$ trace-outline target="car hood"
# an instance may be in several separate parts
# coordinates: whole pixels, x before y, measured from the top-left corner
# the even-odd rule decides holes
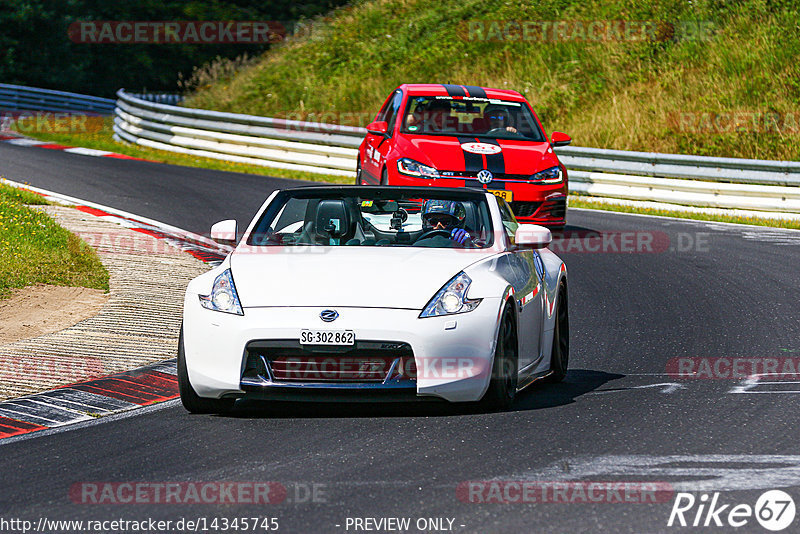
[[[260,247],[255,251],[234,252],[230,257],[231,272],[243,308],[276,306],[371,307],[417,309],[421,310],[441,287],[459,272],[477,261],[493,254],[491,250],[375,247]]]
[[[483,156],[466,153],[458,138],[441,136],[408,136],[407,140],[409,145],[408,156],[441,170],[448,171],[476,171],[485,168],[485,160]],[[506,174],[515,174],[528,175],[558,165],[558,159],[550,147],[549,143],[512,140],[496,140],[501,150],[496,158],[502,160]],[[467,168],[468,158],[464,156],[469,156],[470,161],[482,161],[480,168]],[[485,143],[489,140],[478,138],[470,138],[472,142]]]

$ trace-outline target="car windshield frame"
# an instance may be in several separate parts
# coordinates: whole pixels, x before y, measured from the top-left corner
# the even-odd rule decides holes
[[[400,248],[448,248],[460,250],[480,250],[492,248],[495,240],[491,207],[483,190],[442,188],[352,186],[344,188],[311,187],[282,190],[277,194],[252,226],[244,242],[249,247],[295,247],[308,246],[312,247],[329,246],[355,248],[369,247]],[[358,243],[341,242],[333,243],[318,243],[321,234],[316,229],[308,236],[308,206],[307,202],[302,219],[288,225],[280,221],[283,213],[291,201],[344,200],[349,206],[358,208],[358,218],[354,222],[360,225],[361,235],[372,236]],[[425,233],[421,226],[420,199],[450,200],[460,202],[466,208],[467,220],[475,222],[475,235],[465,243],[458,243],[440,235],[441,240],[428,239],[418,244],[420,236]],[[373,204],[384,206],[395,200],[400,208],[405,209],[407,218],[399,227],[386,228],[392,218],[397,216],[397,212],[385,212],[380,209],[375,213],[364,210],[371,209]],[[298,241],[293,242],[284,240],[287,235],[297,235]],[[281,228],[272,228],[276,223],[280,223]],[[291,219],[301,219],[296,213]],[[388,239],[388,243],[379,241]],[[307,240],[299,241],[304,236]],[[320,217],[317,211],[315,218]]]
[[[403,110],[403,119],[400,126],[400,133],[407,135],[442,136],[451,137],[466,137],[482,139],[503,140],[514,140],[532,142],[547,142],[546,136],[528,103],[524,101],[476,97],[454,97],[438,95],[407,95]],[[453,102],[466,109],[483,105],[482,109],[492,106],[512,109],[517,108],[521,109],[518,116],[524,119],[531,127],[531,135],[526,135],[520,132],[511,132],[500,134],[487,135],[489,130],[485,132],[462,130],[457,126],[454,130],[435,131],[426,127],[432,119],[430,115],[425,115],[433,112],[427,110],[417,113],[419,101],[427,101],[426,107],[433,101],[450,103],[449,117],[456,119],[459,126],[464,123],[458,119],[458,115],[453,115]],[[413,117],[420,122],[421,128],[413,129],[409,122]],[[479,118],[483,118],[483,111],[475,112],[463,111]],[[417,106],[413,107],[416,99]]]

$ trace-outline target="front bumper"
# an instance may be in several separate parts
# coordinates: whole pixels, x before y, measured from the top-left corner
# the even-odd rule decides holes
[[[340,314],[335,323],[323,323],[319,317],[321,311],[332,307],[280,307],[246,308],[242,317],[201,308],[196,295],[187,293],[184,309],[184,347],[189,379],[196,393],[201,397],[218,398],[229,396],[292,400],[383,399],[390,400],[438,398],[454,402],[477,401],[485,394],[490,378],[501,302],[499,298],[485,298],[475,310],[467,313],[441,317],[419,318],[419,310],[376,308],[335,308]],[[348,348],[299,346],[300,332],[304,329],[333,330],[353,330],[361,355],[368,354],[370,345],[393,344],[407,346],[415,368],[413,380],[390,375],[380,380],[325,380],[325,376],[276,377],[274,373],[255,368],[253,355],[257,353],[266,358],[289,354],[321,358],[335,366],[348,357]]]

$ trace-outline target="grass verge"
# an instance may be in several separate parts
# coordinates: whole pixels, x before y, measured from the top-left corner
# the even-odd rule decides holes
[[[245,164],[154,149],[115,141],[113,137],[112,119],[108,118],[104,121],[102,129],[94,132],[81,132],[65,133],[34,131],[27,131],[23,132],[26,136],[59,144],[89,148],[114,152],[130,156],[168,164],[217,170],[262,175],[273,177],[328,183],[349,184],[353,183],[355,178],[355,168],[352,177],[326,175],[307,172]]]
[[[590,200],[580,199],[570,196],[569,203],[569,208],[580,208],[627,213],[697,220],[752,225],[800,230],[800,221],[777,219],[768,219],[696,212],[689,212],[661,209],[647,208],[602,202],[595,202]]]
[[[42,284],[94,288],[109,291],[109,275],[94,250],[76,236],[60,226],[47,214],[27,206],[49,204],[38,195],[0,183],[0,256],[4,259],[0,264],[0,299],[9,298],[12,289],[37,284]]]

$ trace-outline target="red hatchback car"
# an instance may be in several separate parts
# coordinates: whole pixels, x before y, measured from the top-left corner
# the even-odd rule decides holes
[[[555,131],[549,139],[537,116],[523,96],[515,91],[446,84],[404,84],[391,93],[372,123],[367,126],[368,133],[360,146],[356,183],[362,185],[405,185],[483,188],[506,200],[520,222],[562,227],[566,221],[566,204],[568,191],[567,172],[552,148],[571,143],[569,135]]]

